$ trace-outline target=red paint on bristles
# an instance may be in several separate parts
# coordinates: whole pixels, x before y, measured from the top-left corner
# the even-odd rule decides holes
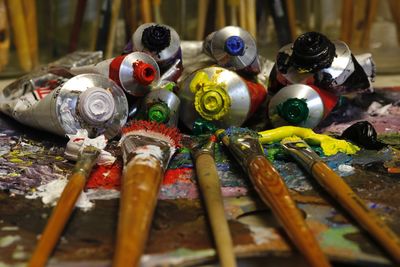
[[[122,133],[125,134],[131,134],[136,131],[144,131],[149,133],[150,137],[152,132],[153,133],[161,134],[165,136],[170,138],[173,142],[173,144],[170,144],[178,148],[182,146],[181,142],[182,136],[178,129],[174,127],[169,127],[164,124],[160,123],[147,121],[143,120],[133,120],[122,128]]]
[[[212,142],[214,142],[214,143],[218,141],[218,139],[216,135],[211,135],[209,140]]]

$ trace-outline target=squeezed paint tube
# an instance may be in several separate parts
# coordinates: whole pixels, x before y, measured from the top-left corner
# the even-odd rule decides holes
[[[104,135],[100,135],[93,139],[88,137],[88,132],[84,129],[78,129],[77,134],[66,134],[70,139],[66,146],[64,154],[66,159],[74,161],[77,161],[79,156],[85,147],[90,146],[96,147],[100,150],[100,154],[97,158],[97,165],[110,165],[114,163],[116,159],[110,152],[104,150],[107,144],[107,140]]]
[[[226,128],[230,126],[241,126],[258,108],[266,98],[267,90],[262,84],[246,80],[234,72],[220,67],[207,67],[199,70],[193,73],[183,80],[178,94],[181,101],[180,114],[180,118],[187,127],[192,130],[197,120],[205,120],[214,123],[217,127]]]
[[[179,108],[180,104],[180,99],[173,92],[173,88],[175,87],[175,83],[169,82],[160,87],[154,89],[144,97],[141,105],[141,109],[140,113],[143,119],[160,123],[163,123],[171,127],[176,127],[178,123]]]
[[[66,134],[74,134],[80,129],[86,129],[90,137],[94,137],[104,134],[107,139],[111,139],[119,133],[121,128],[125,123],[127,119],[128,106],[126,97],[123,91],[116,83],[104,76],[97,74],[81,74],[59,84],[54,89],[50,86],[40,87],[30,91],[24,92],[25,94],[18,98],[5,99],[0,102],[0,107],[1,111],[22,123],[38,129],[45,130],[63,136]],[[24,87],[19,89],[24,91]]]
[[[152,23],[145,23],[138,27],[133,34],[130,42],[125,49],[123,53],[128,53],[134,51],[138,51],[146,53],[152,56],[159,66],[162,75],[170,68],[170,67],[176,63],[178,59],[180,60],[177,69],[179,70],[171,81],[176,82],[180,75],[183,69],[182,60],[182,53],[180,45],[180,38],[176,31],[171,27],[167,25]]]
[[[325,90],[320,89],[315,86],[302,84],[293,84],[281,88],[270,100],[268,104],[268,115],[273,126],[278,127],[287,125],[291,125],[308,128],[315,128],[333,109],[336,105],[339,98],[335,95]]]
[[[301,35],[294,42],[283,47],[279,51],[276,59],[276,63],[270,74],[269,90],[274,93],[286,85],[298,83],[314,85],[322,89],[327,90],[334,94],[339,95],[355,92],[372,91],[373,89],[371,83],[375,76],[375,65],[370,55],[368,54],[356,57],[352,54],[347,44],[341,41],[332,41],[322,34],[315,32],[309,32]]]
[[[255,39],[245,30],[236,26],[227,26],[217,31],[213,32],[207,36],[203,44],[203,51],[208,55],[216,60],[217,64],[228,69],[254,74],[260,73],[260,66]]]
[[[96,64],[77,67],[74,67],[69,70],[72,74],[96,73],[101,74],[111,79],[124,89],[128,93],[135,96],[142,96],[151,90],[151,83],[157,83],[160,78],[160,71],[156,61],[150,55],[140,52],[135,52],[102,61]]]

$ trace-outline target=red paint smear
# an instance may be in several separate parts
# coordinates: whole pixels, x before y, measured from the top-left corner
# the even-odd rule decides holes
[[[163,185],[169,185],[174,184],[178,182],[183,183],[192,183],[191,179],[193,172],[193,168],[180,168],[178,169],[170,169],[166,171],[164,176]]]
[[[122,171],[122,165],[120,162],[116,162],[111,165],[98,165],[93,169],[86,185],[86,188],[89,189],[103,188],[108,189],[120,189],[120,182]]]

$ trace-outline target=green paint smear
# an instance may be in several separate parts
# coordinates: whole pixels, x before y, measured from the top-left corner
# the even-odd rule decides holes
[[[176,250],[170,253],[169,254],[168,252],[169,256],[180,257],[186,257],[188,256],[193,257],[204,256],[202,257],[209,256],[214,256],[215,254],[215,250],[211,249],[193,250],[185,248],[180,248]]]
[[[400,134],[398,133],[390,133],[386,134],[382,134],[378,135],[377,140],[387,145],[389,145],[393,146],[397,148],[400,148]]]
[[[351,241],[345,238],[345,235],[358,232],[357,228],[356,228],[352,226],[344,226],[342,227],[330,228],[322,234],[322,246],[326,248],[329,247],[339,247],[343,249],[350,250],[354,252],[359,252],[361,251],[357,243]]]

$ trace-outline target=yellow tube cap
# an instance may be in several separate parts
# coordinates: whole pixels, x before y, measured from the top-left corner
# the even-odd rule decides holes
[[[207,74],[203,72],[199,72],[192,81],[190,86],[191,90],[195,93],[195,97],[194,102],[195,108],[201,117],[207,120],[218,120],[228,113],[231,103],[230,97],[226,90],[226,85],[223,83],[218,83],[213,79],[209,79]]]

